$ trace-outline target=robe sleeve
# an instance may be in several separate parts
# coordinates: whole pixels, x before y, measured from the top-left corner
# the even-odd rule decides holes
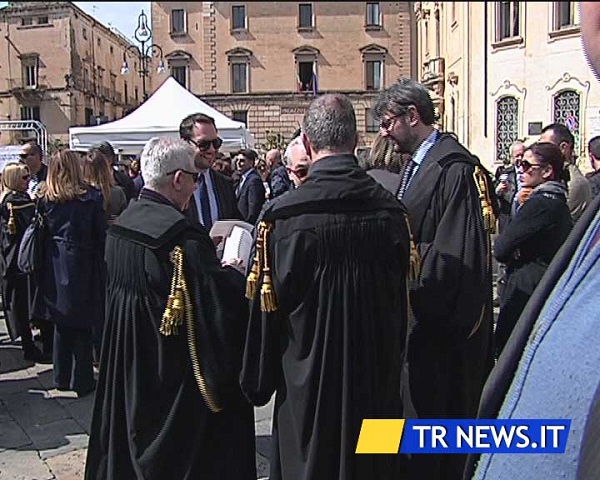
[[[458,343],[465,341],[474,331],[480,322],[487,295],[491,293],[491,281],[488,270],[489,255],[488,234],[484,231],[482,211],[478,192],[473,176],[473,167],[459,162],[449,165],[443,173],[438,186],[438,192],[427,215],[434,215],[437,219],[425,219],[425,222],[436,222],[437,226],[430,242],[418,243],[421,259],[421,272],[418,284],[412,288],[411,303],[418,322],[426,325],[428,330],[446,339],[453,339]]]
[[[219,402],[224,409],[242,399],[238,381],[241,364],[241,356],[248,315],[248,303],[244,296],[245,283],[243,275],[231,267],[222,267],[209,236],[204,234],[201,238],[186,242],[184,246],[185,258],[184,269],[193,304],[196,330],[196,343],[202,372],[209,387],[216,395]]]

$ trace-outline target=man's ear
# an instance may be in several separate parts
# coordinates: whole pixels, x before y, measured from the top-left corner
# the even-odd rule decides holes
[[[312,156],[313,150],[312,145],[310,141],[304,132],[302,132],[301,135],[302,142],[309,160],[312,160]]]

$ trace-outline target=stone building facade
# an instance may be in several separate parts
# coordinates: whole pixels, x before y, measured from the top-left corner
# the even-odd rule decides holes
[[[578,2],[414,2],[418,41],[417,52],[420,80],[429,86],[440,108],[442,128],[456,133],[460,140],[492,169],[508,159],[510,145],[516,140],[535,141],[544,125],[557,122],[569,125],[576,139],[577,154],[582,171],[589,168],[586,145],[590,138],[600,134],[600,86],[589,69],[582,46]]]
[[[68,130],[70,126],[92,125],[121,118],[125,112],[137,106],[142,98],[140,77],[136,75],[120,76],[120,69],[125,58],[136,70],[139,56],[125,37],[103,25],[70,2],[9,2],[9,5],[0,10],[0,80],[0,120],[4,122],[22,120],[40,120],[46,127],[50,141],[68,142]],[[17,144],[31,137],[31,131],[12,131],[4,132],[0,123],[0,144]]]
[[[412,2],[152,2],[152,24],[154,40],[163,48],[169,73],[194,94],[232,118],[246,123],[259,145],[265,145],[270,138],[278,135],[287,140],[298,127],[307,106],[317,93],[342,92],[348,94],[355,106],[361,146],[369,146],[379,129],[369,112],[378,91],[402,76],[412,76],[416,59],[411,54],[411,37],[414,33]],[[157,89],[161,82],[158,76],[153,81]]]

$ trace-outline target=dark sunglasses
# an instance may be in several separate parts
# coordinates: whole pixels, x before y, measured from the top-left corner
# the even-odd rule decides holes
[[[196,146],[200,151],[206,151],[210,148],[211,144],[216,151],[222,146],[223,142],[221,138],[218,137],[212,140],[206,140],[196,141],[192,139],[189,139],[188,142]]]
[[[18,156],[22,159],[24,159],[32,155],[33,154],[22,153]]]
[[[308,174],[308,168],[302,168],[294,169],[290,167],[287,167],[289,172],[291,172],[295,174],[299,179],[301,179],[305,178]]]
[[[187,174],[192,175],[193,181],[196,182],[198,181],[199,177],[199,172],[192,172],[182,169],[177,169],[165,174],[168,176],[173,175],[179,171],[180,171]]]
[[[523,173],[524,173],[535,167],[544,167],[544,165],[543,164],[531,163],[530,162],[526,160],[522,160],[519,165],[519,167]]]

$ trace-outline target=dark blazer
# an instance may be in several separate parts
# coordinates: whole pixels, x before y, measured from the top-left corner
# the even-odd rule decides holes
[[[263,204],[265,203],[265,189],[260,175],[254,169],[249,172],[246,179],[237,193],[237,203],[239,211],[241,214],[241,219],[251,224],[255,224],[261,212]]]
[[[133,179],[127,174],[117,170],[113,170],[113,175],[116,185],[121,187],[124,191],[128,203],[132,198],[135,198],[135,185]]]
[[[280,165],[272,171],[269,180],[270,195],[270,199],[276,198],[291,189],[291,181],[284,165]]]
[[[479,404],[478,417],[484,419],[497,418],[499,412],[512,381],[531,331],[539,315],[555,286],[570,262],[580,242],[594,218],[600,207],[600,197],[596,197],[573,228],[567,239],[555,256],[522,313],[494,368],[491,372],[484,387]],[[471,453],[466,465],[464,479],[470,480],[475,470],[475,464],[479,456]],[[586,437],[583,438],[582,450],[586,450]],[[593,440],[594,435],[588,434],[588,439]],[[589,460],[596,458],[600,464],[600,458],[594,456]]]
[[[212,170],[209,171],[217,202],[218,214],[218,220],[231,219],[242,219],[238,207],[232,180],[226,176]],[[184,211],[184,215],[195,225],[200,224],[198,208],[194,195],[189,202],[188,208]]]

